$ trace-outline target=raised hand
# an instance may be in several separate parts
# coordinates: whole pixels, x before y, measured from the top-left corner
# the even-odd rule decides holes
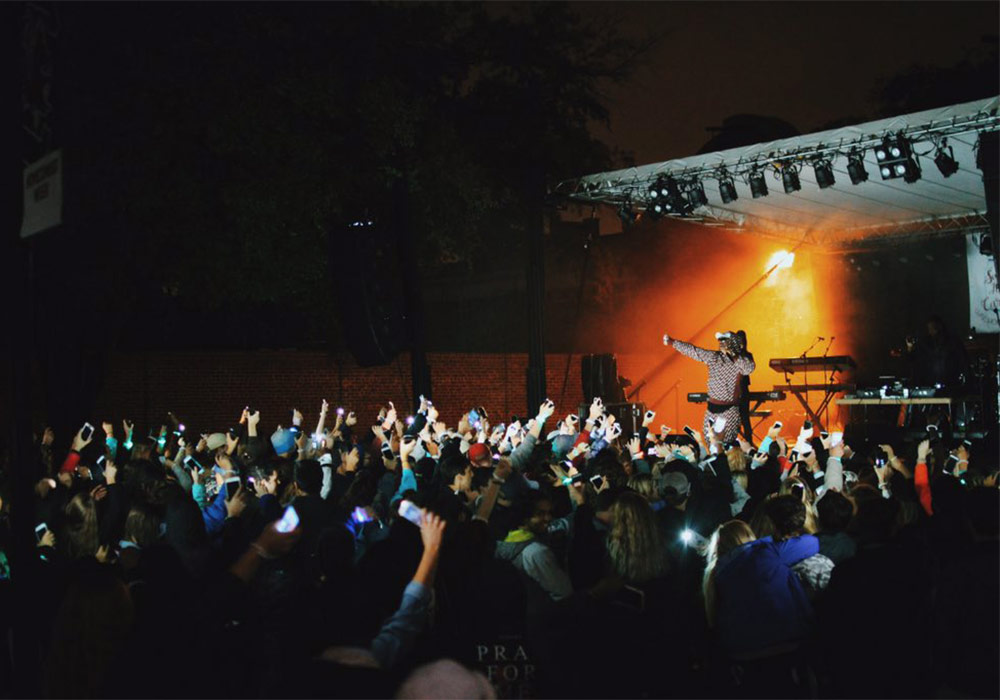
[[[41,444],[44,446],[50,446],[53,444],[55,435],[53,429],[47,426],[43,432]]]
[[[37,548],[46,548],[44,547],[53,548],[56,544],[56,538],[54,532],[46,528],[45,532],[37,544]]]
[[[511,462],[506,459],[500,459],[493,471],[493,476],[501,481],[505,481],[510,475],[513,468]]]
[[[780,434],[782,426],[779,422],[775,422],[768,431],[767,434],[772,440],[776,440]]]
[[[664,346],[669,346],[671,341],[671,337],[666,333],[664,333],[662,337],[662,341]]]
[[[421,538],[425,550],[439,550],[442,542],[444,531],[446,527],[446,521],[442,520],[439,516],[422,508],[422,515],[420,529]]]
[[[226,500],[225,503],[227,514],[227,518],[235,518],[240,517],[247,507],[249,500],[249,494],[246,492],[241,484],[240,486],[230,499]]]
[[[604,407],[602,399],[599,397],[595,397],[589,409],[589,420],[594,421],[603,414]]]
[[[651,425],[655,418],[656,414],[654,411],[647,411],[644,415],[644,420],[643,418],[642,426],[647,428]]]
[[[72,442],[71,450],[78,452],[80,451],[90,444],[93,438],[93,431],[91,431],[91,435],[85,439],[83,436],[84,428],[82,427],[75,435]]]
[[[917,457],[918,463],[922,463],[926,464],[927,457],[930,451],[930,442],[928,439],[924,439],[918,444],[917,453]]]
[[[638,436],[633,436],[628,442],[628,447],[630,454],[633,458],[640,453],[640,440]]]
[[[383,426],[387,429],[393,426],[396,422],[398,417],[397,415],[397,411],[392,402],[390,400],[389,404],[389,408],[386,414],[385,419],[383,422]]]
[[[346,452],[346,456],[342,457],[344,465],[345,471],[352,473],[356,471],[360,460],[360,451],[355,447]]]
[[[292,413],[292,424],[295,426],[301,426],[303,415],[297,408],[293,408]]]
[[[260,414],[259,410],[247,414],[247,423],[248,427],[256,428],[259,423],[260,419]]]
[[[102,428],[107,438],[108,437],[113,437],[113,426],[111,422],[107,421],[102,421]]]
[[[399,449],[400,455],[404,462],[407,460],[413,451],[416,445],[416,441],[412,439],[403,439],[400,444]]]
[[[237,447],[239,440],[239,436],[232,436],[228,431],[225,433],[226,443],[226,450],[227,454],[233,454]],[[206,445],[207,448],[207,442]]]
[[[357,417],[355,411],[350,411],[346,417],[345,423],[348,427],[353,426],[357,424]]]

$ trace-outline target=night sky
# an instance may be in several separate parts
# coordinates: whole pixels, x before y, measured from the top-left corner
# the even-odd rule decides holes
[[[624,30],[631,36],[653,35],[659,40],[627,83],[606,87],[611,107],[611,130],[599,128],[596,133],[610,145],[633,153],[637,165],[694,155],[710,136],[705,127],[718,126],[728,116],[745,113],[780,117],[806,134],[835,120],[858,117],[862,120],[877,118],[877,93],[882,82],[916,65],[945,68],[984,57],[991,46],[982,40],[987,33],[995,37],[1000,21],[1000,4],[991,2],[624,2],[577,4],[583,14],[621,16]]]

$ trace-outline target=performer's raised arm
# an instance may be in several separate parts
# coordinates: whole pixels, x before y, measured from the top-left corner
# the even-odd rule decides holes
[[[664,345],[673,346],[677,351],[686,356],[701,362],[707,363],[717,358],[717,352],[698,347],[689,343],[671,338],[668,334],[664,334],[663,339]]]

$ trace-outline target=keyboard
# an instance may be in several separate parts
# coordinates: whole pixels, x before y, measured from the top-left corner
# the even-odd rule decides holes
[[[786,397],[785,393],[781,391],[768,391],[766,392],[748,392],[748,397],[751,402],[755,401],[759,402],[772,401],[783,401]],[[688,393],[687,400],[692,403],[707,403],[709,399],[708,393]]]
[[[799,371],[832,371],[840,372],[856,368],[856,362],[849,356],[829,356],[827,357],[772,358],[769,362],[771,369],[790,374]]]

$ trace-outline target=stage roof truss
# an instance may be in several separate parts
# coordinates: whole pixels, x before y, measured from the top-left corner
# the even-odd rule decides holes
[[[997,97],[777,141],[581,177],[560,183],[555,192],[580,202],[645,209],[651,185],[659,178],[670,176],[680,183],[699,181],[707,194],[708,204],[694,208],[688,215],[666,215],[712,226],[791,241],[804,241],[818,245],[841,245],[863,239],[896,235],[952,235],[982,230],[986,225],[982,175],[977,166],[979,134],[1000,128]],[[921,170],[916,182],[881,178],[874,150],[888,136],[906,138]],[[753,199],[746,178],[757,169],[768,176],[769,195]],[[827,160],[832,166],[836,182],[822,190],[817,183],[814,167],[816,160]],[[862,155],[868,180],[852,185],[846,166],[851,155]],[[945,178],[933,158],[943,147],[959,163],[956,172]],[[781,168],[795,167],[802,187],[788,194],[782,189]],[[736,184],[737,200],[723,204],[718,183],[728,177]]]

